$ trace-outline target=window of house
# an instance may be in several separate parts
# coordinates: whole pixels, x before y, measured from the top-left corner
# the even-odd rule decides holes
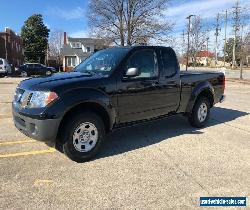
[[[86,47],[87,52],[90,52],[90,47]]]
[[[72,66],[70,67],[76,66],[76,57],[74,56],[70,56],[66,57],[66,66]]]
[[[155,50],[140,50],[131,56],[127,62],[126,69],[133,68],[138,68],[141,73],[139,76],[135,77],[136,78],[148,78],[157,77],[158,75],[158,70],[157,57],[154,51]]]
[[[71,44],[72,48],[81,48],[81,43],[79,42],[72,42]]]

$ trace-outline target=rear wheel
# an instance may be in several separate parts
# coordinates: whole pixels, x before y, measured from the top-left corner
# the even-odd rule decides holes
[[[63,139],[63,150],[66,155],[71,159],[77,162],[83,162],[87,161],[95,156],[100,149],[105,136],[105,131],[104,124],[101,118],[94,113],[90,112],[83,112],[85,113],[80,113],[73,115],[67,123],[65,127],[64,131],[62,135]]]
[[[189,120],[190,124],[194,127],[200,128],[205,126],[209,118],[210,114],[210,104],[209,100],[205,97],[201,97],[196,100],[198,101],[196,101],[191,114],[190,113]]]

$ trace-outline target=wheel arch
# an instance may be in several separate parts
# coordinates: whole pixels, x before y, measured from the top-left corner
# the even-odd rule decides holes
[[[214,89],[211,84],[207,81],[199,84],[194,88],[191,94],[191,96],[188,105],[186,109],[186,113],[190,113],[192,110],[194,105],[198,98],[203,97],[205,97],[209,100],[210,104],[210,108],[213,107],[214,103]]]
[[[60,139],[60,135],[62,132],[62,130],[66,124],[66,123],[72,116],[73,115],[78,113],[81,112],[87,111],[92,112],[100,116],[103,121],[105,127],[105,131],[108,132],[112,129],[113,123],[111,117],[109,113],[105,108],[105,107],[98,103],[89,101],[90,102],[85,102],[77,104],[72,107],[66,111],[61,121],[59,126],[57,135],[58,139]]]

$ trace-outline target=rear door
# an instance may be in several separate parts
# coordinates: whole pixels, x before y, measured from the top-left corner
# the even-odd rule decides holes
[[[181,89],[180,78],[180,73],[179,66],[176,55],[173,49],[169,48],[165,47],[167,48],[161,48],[161,72],[159,82],[162,88],[161,89],[161,94],[162,102],[164,105],[164,111],[166,114],[170,112],[176,111],[178,109],[180,101],[180,93]]]

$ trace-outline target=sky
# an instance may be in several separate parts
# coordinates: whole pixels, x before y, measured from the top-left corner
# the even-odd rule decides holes
[[[58,30],[66,31],[70,37],[88,37],[88,22],[87,18],[88,12],[88,0],[16,0],[0,0],[0,31],[3,31],[5,27],[9,27],[19,34],[25,20],[32,14],[39,13],[43,15],[45,24],[49,27],[51,31]],[[236,0],[170,0],[168,10],[164,12],[166,20],[176,24],[174,25],[173,36],[180,37],[187,21],[186,17],[191,14],[197,15],[201,15],[209,24],[214,25],[216,15],[219,11],[221,13],[235,5]],[[249,5],[250,0],[241,0],[241,5]],[[232,30],[229,25],[229,37]]]

